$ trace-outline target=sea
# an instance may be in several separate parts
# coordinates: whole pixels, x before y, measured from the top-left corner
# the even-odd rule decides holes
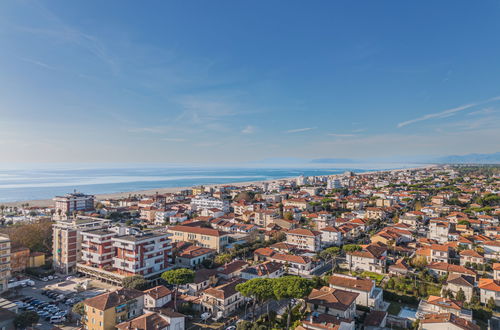
[[[127,192],[176,187],[189,187],[198,185],[219,184],[226,184],[240,182],[257,181],[296,177],[301,175],[310,176],[341,174],[347,171],[358,173],[376,170],[386,170],[411,167],[416,165],[406,164],[347,164],[343,166],[334,166],[312,167],[308,166],[286,167],[280,166],[258,167],[229,167],[180,165],[172,166],[158,164],[150,165],[141,164],[137,165],[80,165],[76,164],[60,165],[30,165],[24,164],[17,166],[0,164],[0,203],[22,201],[48,199],[74,191],[90,194],[101,194]]]

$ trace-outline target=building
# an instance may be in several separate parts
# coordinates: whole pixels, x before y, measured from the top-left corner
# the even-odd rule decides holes
[[[142,314],[144,306],[144,292],[133,289],[122,288],[115,291],[106,293],[87,299],[83,301],[85,314],[82,319],[82,323],[84,323],[85,329],[92,330],[111,330],[115,329],[116,324],[132,319]]]
[[[55,202],[55,206],[56,214],[60,215],[58,214],[69,216],[74,212],[83,211],[90,211],[94,210],[94,204],[95,196],[91,195],[87,195],[82,193],[75,192],[73,193],[67,194],[63,196],[57,196],[53,199]]]
[[[386,265],[387,248],[376,244],[372,244],[365,246],[362,250],[358,251],[347,252],[346,257],[347,262],[349,266],[349,269],[381,273],[385,273]]]
[[[459,317],[467,320],[472,321],[472,311],[468,309],[463,309],[463,303],[455,300],[443,297],[436,296],[430,295],[427,300],[422,299],[419,304],[416,315],[418,319],[422,319],[425,315],[430,314],[451,313]]]
[[[11,250],[11,244],[9,236],[0,233],[0,294],[8,289],[8,281],[11,275],[11,262],[10,258]]]
[[[12,248],[11,251],[11,271],[12,273],[16,273],[24,271],[29,265],[30,251],[28,248],[24,247],[20,247],[18,248]]]
[[[485,260],[483,255],[474,250],[463,250],[459,253],[460,255],[460,265],[463,266],[475,264],[477,265],[480,264],[484,264]]]
[[[285,272],[285,268],[283,264],[276,262],[271,261],[267,261],[260,264],[254,266],[248,267],[240,272],[241,278],[248,280],[255,278],[277,278],[283,276]]]
[[[29,262],[28,267],[32,268],[35,267],[40,267],[44,265],[45,265],[46,261],[45,260],[45,254],[41,252],[31,252],[29,258]]]
[[[90,218],[74,218],[67,221],[58,221],[52,225],[53,233],[53,268],[64,274],[73,273],[76,269],[77,262],[81,260],[81,246],[82,238],[81,233],[88,230],[105,228],[108,227],[111,221],[109,220]]]
[[[210,312],[215,319],[218,319],[229,316],[244,304],[244,299],[240,292],[235,289],[237,285],[245,281],[242,279],[237,279],[227,283],[211,288],[204,290],[201,297],[201,301],[202,311]]]
[[[467,276],[454,274],[450,274],[446,280],[446,284],[443,288],[443,292],[446,290],[453,292],[454,297],[457,297],[458,292],[461,290],[463,291],[467,302],[471,300],[472,296],[474,293],[474,287],[475,281],[473,277]]]
[[[224,250],[225,247],[228,243],[229,235],[221,231],[214,229],[201,227],[191,226],[180,225],[176,226],[172,226],[168,228],[168,232],[172,234],[172,242],[190,242],[194,244],[199,246],[216,250],[219,253]]]
[[[191,199],[191,207],[193,211],[199,211],[197,210],[216,208],[221,210],[225,213],[229,211],[230,206],[229,201],[205,195],[199,195]]]
[[[185,330],[185,316],[172,310],[168,309],[163,309],[156,312],[148,312],[129,321],[126,321],[116,325],[116,328],[120,330],[129,330],[133,329],[138,330],[151,330],[155,329],[160,330]]]
[[[500,282],[493,279],[480,278],[478,283],[478,287],[480,291],[480,300],[482,304],[487,304],[491,297],[495,302],[496,306],[500,306]]]
[[[375,286],[375,281],[370,279],[362,279],[346,275],[336,274],[329,277],[329,287],[346,291],[357,293],[356,304],[362,306],[369,307],[380,311],[383,306],[383,290]]]
[[[160,308],[164,306],[169,303],[172,299],[172,293],[169,289],[162,285],[160,285],[144,291],[145,296],[144,301],[144,307],[149,309],[154,308]]]
[[[335,227],[331,226],[327,226],[319,230],[321,234],[321,247],[324,248],[331,246],[338,246],[342,244],[342,233]]]
[[[115,254],[112,238],[118,234],[112,231],[101,229],[96,229],[81,233],[82,239],[81,247],[82,251],[81,261],[90,266],[102,269],[106,269],[111,267],[113,262],[113,258]]]
[[[444,330],[442,329],[451,330],[478,330],[482,329],[471,321],[458,317],[451,313],[444,313],[438,314],[434,313],[425,315],[423,319],[420,321],[420,325],[419,329],[426,330]]]
[[[320,289],[313,289],[306,300],[308,310],[314,313],[326,314],[347,319],[353,319],[356,314],[356,299],[359,293],[350,292],[325,286]]]
[[[113,267],[117,273],[126,276],[141,275],[146,278],[151,278],[156,276],[167,270],[170,266],[171,250],[171,244],[170,235],[166,233],[146,233],[135,235],[117,236],[113,238],[113,247],[117,250],[113,259]]]
[[[313,252],[317,252],[321,250],[321,232],[309,230],[309,229],[298,228],[288,231],[286,234],[286,241],[287,243],[296,247],[299,249]]]
[[[215,249],[205,248],[198,246],[187,244],[187,247],[178,248],[175,258],[175,263],[177,267],[194,268],[198,267],[202,264],[204,260],[211,259],[213,258],[216,252]]]

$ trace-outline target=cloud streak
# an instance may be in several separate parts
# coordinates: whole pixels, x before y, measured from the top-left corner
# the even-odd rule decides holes
[[[308,127],[307,128],[303,128],[291,129],[284,132],[286,133],[296,133],[309,131],[315,129],[315,127]]]
[[[353,137],[357,135],[355,134],[343,134],[331,133],[326,134],[329,136],[336,137]]]
[[[412,124],[423,121],[434,119],[446,118],[455,115],[455,114],[482,104],[498,101],[500,100],[500,96],[496,96],[484,101],[473,103],[471,103],[460,106],[435,113],[429,114],[409,120],[398,123],[397,126],[399,128]]]
[[[241,132],[241,133],[246,134],[251,134],[255,132],[255,127],[250,125],[247,125]]]

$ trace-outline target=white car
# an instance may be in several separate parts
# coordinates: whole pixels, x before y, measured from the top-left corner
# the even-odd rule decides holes
[[[61,323],[65,321],[67,319],[63,316],[52,316],[50,319],[50,323],[54,324],[55,323]]]
[[[43,277],[41,280],[44,282],[47,282],[48,280],[48,278],[47,277]]]
[[[202,316],[200,316],[202,320],[206,320],[210,318],[211,314],[207,312],[204,313],[200,315]]]
[[[48,280],[52,280],[55,278],[51,275],[49,275],[48,278]]]

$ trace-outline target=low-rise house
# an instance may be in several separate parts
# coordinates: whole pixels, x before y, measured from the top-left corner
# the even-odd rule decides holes
[[[162,285],[160,285],[144,291],[145,296],[144,297],[144,308],[160,308],[164,306],[172,300],[172,293],[169,289]]]
[[[313,289],[306,300],[308,308],[311,312],[326,314],[348,319],[352,319],[355,317],[356,309],[356,299],[359,294],[329,287],[323,287],[320,289]]]
[[[378,310],[383,307],[383,290],[375,286],[375,281],[370,279],[363,279],[345,275],[336,274],[329,277],[329,284],[330,288],[334,288],[339,289],[346,291],[357,293],[356,304],[359,305],[369,307]]]
[[[86,329],[93,330],[110,330],[115,329],[116,324],[126,321],[141,315],[144,307],[144,292],[133,289],[121,288],[121,289],[96,296],[83,301],[85,314],[82,320]]]
[[[172,310],[168,310],[164,309],[157,312],[148,312],[129,321],[126,321],[116,325],[116,328],[120,330],[128,330],[132,329],[137,330],[185,330],[185,316]]]
[[[447,263],[449,260],[449,247],[446,245],[432,244],[428,247],[421,248],[416,251],[416,255],[418,256],[425,257],[428,263],[435,262],[442,262]]]
[[[202,311],[211,313],[216,320],[230,315],[236,311],[240,307],[244,305],[244,299],[240,292],[236,291],[236,285],[244,282],[244,279],[237,279],[230,282],[211,288],[204,290],[201,297],[201,301]]]
[[[469,249],[467,250],[463,250],[459,253],[460,257],[460,265],[463,266],[474,264],[484,264],[485,260],[484,256],[474,250]]]
[[[346,259],[350,270],[356,270],[367,271],[381,273],[385,273],[386,266],[387,248],[383,246],[376,244],[371,244],[366,246],[360,251],[347,252]]]
[[[436,262],[428,265],[429,272],[435,276],[440,276],[454,274],[470,276],[476,279],[477,274],[473,271],[465,267],[457,265],[450,264],[442,262]]]
[[[387,317],[388,313],[384,311],[372,310],[366,317],[363,324],[365,330],[371,330],[386,329],[387,319]]]
[[[494,263],[493,266],[493,271],[494,279],[496,280],[500,280],[500,263]]]
[[[283,264],[277,262],[271,261],[267,261],[260,264],[243,269],[240,274],[242,279],[249,280],[255,278],[277,278],[283,276],[285,273],[285,268]]]
[[[416,315],[418,319],[422,319],[426,314],[430,314],[451,313],[459,317],[467,320],[472,321],[472,311],[467,309],[463,309],[463,303],[455,300],[443,297],[436,296],[430,295],[427,300],[422,299],[419,304]]]
[[[194,245],[190,245],[185,248],[179,250],[176,255],[175,262],[176,266],[180,267],[189,268],[194,268],[200,266],[204,260],[213,258],[216,252],[214,249],[206,248]]]
[[[487,304],[491,297],[495,302],[496,306],[500,306],[500,282],[493,279],[481,278],[478,283],[478,287],[480,291],[480,300],[482,304]]]
[[[393,275],[406,275],[410,270],[410,268],[404,260],[403,258],[399,259],[398,259],[395,264],[390,265],[388,269],[389,273]]]
[[[242,271],[248,267],[249,265],[246,261],[242,260],[233,260],[233,261],[229,263],[217,268],[217,276],[227,280],[234,278],[239,277]]]
[[[168,227],[168,232],[172,234],[172,242],[191,242],[199,246],[208,248],[213,249],[220,253],[225,247],[229,242],[229,236],[228,234],[218,230],[192,225],[179,225],[175,226]]]
[[[480,330],[480,327],[471,321],[461,318],[452,313],[443,313],[441,314],[429,314],[425,315],[423,319],[420,320],[420,329],[425,330],[444,330],[442,329],[451,330]]]
[[[484,251],[484,257],[488,259],[499,260],[500,258],[500,241],[485,241],[480,245],[483,247]]]
[[[311,313],[307,319],[302,321],[302,326],[297,327],[296,330],[302,330],[306,329],[313,330],[337,329],[342,330],[355,330],[355,323],[354,319],[350,319],[340,318],[336,316],[325,314]]]
[[[455,298],[461,289],[464,293],[465,297],[468,302],[470,301],[474,293],[474,289],[475,281],[473,277],[469,276],[454,274],[450,274],[447,279],[446,283],[443,287],[443,293],[448,290],[452,292]]]
[[[200,269],[195,272],[195,276],[193,282],[182,286],[183,291],[188,294],[196,296],[201,294],[202,291],[206,289],[212,285],[215,285],[218,281],[217,276],[217,269]]]

